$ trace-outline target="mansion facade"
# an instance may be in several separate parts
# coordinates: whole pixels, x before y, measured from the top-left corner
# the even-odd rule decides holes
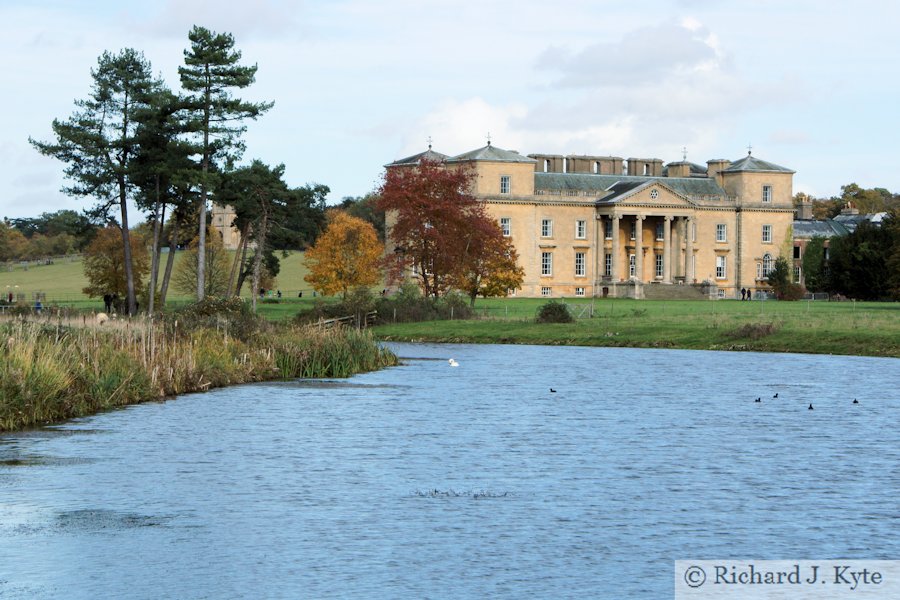
[[[663,164],[662,160],[603,156],[523,155],[494,146],[489,145],[453,157],[429,150],[385,165],[387,169],[411,168],[424,159],[469,169],[475,173],[473,195],[483,203],[515,246],[525,273],[523,286],[510,294],[525,297],[665,297],[666,292],[687,292],[689,288],[706,297],[741,298],[741,289],[762,290],[768,288],[766,276],[778,255],[791,255],[794,214],[792,183],[794,171],[747,154],[738,160],[709,160],[706,167],[685,161]],[[390,220],[388,216],[387,247],[390,252]]]

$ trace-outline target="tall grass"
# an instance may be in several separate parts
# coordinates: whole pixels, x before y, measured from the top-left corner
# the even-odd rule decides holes
[[[390,351],[378,345],[370,333],[350,328],[338,328],[326,330],[320,330],[314,327],[293,327],[286,331],[282,330],[275,345],[276,364],[284,378],[305,377],[347,377],[355,373],[374,370],[386,365],[397,365],[397,359]]]
[[[17,320],[0,325],[0,431],[13,430],[93,413],[113,407],[232,384],[280,378],[307,377],[344,377],[398,363],[391,352],[379,346],[368,333],[340,329],[327,331],[295,327],[268,327],[245,339],[236,338],[227,327],[190,329],[174,323],[127,322],[113,327],[74,327]]]

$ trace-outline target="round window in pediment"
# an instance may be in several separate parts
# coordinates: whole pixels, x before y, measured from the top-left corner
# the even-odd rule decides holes
[[[656,200],[659,196],[659,191],[656,189],[654,189],[650,191],[650,197],[651,199]]]

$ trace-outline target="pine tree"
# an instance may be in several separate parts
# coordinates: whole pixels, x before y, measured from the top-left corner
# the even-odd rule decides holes
[[[149,221],[153,226],[150,279],[148,289],[148,314],[153,314],[155,307],[158,268],[161,251],[161,235],[167,208],[171,206],[173,215],[178,215],[193,207],[195,201],[194,184],[197,168],[190,156],[199,150],[196,146],[183,140],[182,136],[189,131],[183,116],[185,101],[162,86],[151,98],[150,104],[141,115],[141,122],[137,134],[140,146],[130,178],[139,190],[135,201],[139,208],[150,213]],[[171,248],[170,257],[174,256],[174,248]],[[163,288],[167,287],[168,282],[164,281]]]
[[[152,75],[150,65],[138,51],[125,49],[116,54],[104,52],[98,60],[97,68],[90,71],[93,79],[91,95],[86,99],[75,101],[77,109],[67,121],[54,120],[52,126],[56,142],[29,141],[39,152],[67,163],[65,175],[73,184],[62,189],[69,195],[95,198],[98,203],[91,213],[97,217],[106,217],[113,206],[119,206],[128,314],[134,314],[137,308],[131,243],[129,237],[127,201],[133,194],[133,186],[129,178],[139,146],[136,135],[140,112],[147,107],[153,92],[160,84]]]
[[[257,66],[242,66],[238,64],[241,58],[241,52],[234,49],[234,38],[230,33],[219,34],[195,25],[189,33],[190,49],[184,51],[185,66],[178,68],[182,86],[191,94],[188,98],[196,131],[201,139],[200,213],[199,224],[198,257],[199,262],[197,288],[198,301],[203,299],[205,287],[205,244],[207,201],[209,193],[215,186],[214,172],[217,162],[227,158],[234,159],[244,150],[239,136],[247,129],[243,122],[247,118],[254,119],[272,107],[272,102],[251,103],[232,97],[230,90],[246,88],[254,82]]]

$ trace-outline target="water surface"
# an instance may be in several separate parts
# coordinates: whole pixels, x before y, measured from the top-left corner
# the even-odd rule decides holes
[[[896,359],[632,349],[394,344],[405,365],[340,381],[293,381],[239,386],[123,409],[51,428],[0,436],[0,598],[405,598],[534,597],[671,598],[673,560],[695,558],[840,558],[893,559],[900,557],[900,422],[900,370]]]

